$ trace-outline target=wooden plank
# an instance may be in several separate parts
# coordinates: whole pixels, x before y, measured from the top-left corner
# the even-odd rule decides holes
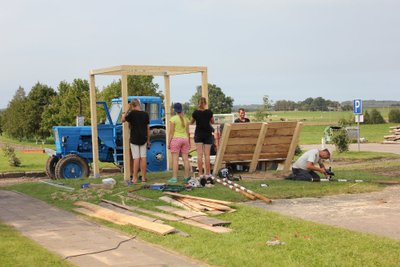
[[[213,203],[216,203],[224,205],[229,205],[233,204],[232,202],[220,200],[213,199],[207,198],[198,197],[189,195],[185,195],[177,193],[169,192],[164,192],[164,194],[178,197],[187,198],[191,199],[200,200]]]
[[[234,130],[236,131],[231,131],[230,136],[230,138],[258,138],[259,132],[261,130]],[[242,125],[246,123],[237,123]],[[224,130],[225,132],[225,129]]]
[[[231,223],[232,222],[227,221],[223,221],[215,218],[208,217],[203,215],[203,216],[194,215],[182,210],[175,208],[167,206],[157,206],[158,209],[180,216],[186,219],[190,219],[197,222],[207,225],[212,226],[216,226],[227,225]]]
[[[254,149],[255,151],[256,145],[254,144],[250,144],[246,145],[229,145],[226,147],[225,154],[237,154],[235,153],[247,154],[245,153],[253,155]]]
[[[290,144],[277,144],[273,145],[263,146],[261,152],[262,153],[276,152],[280,152],[287,153],[290,147]]]
[[[265,145],[280,144],[290,144],[292,140],[292,136],[276,136],[270,137],[266,136],[264,143],[264,147]]]
[[[280,128],[295,128],[297,124],[297,121],[294,121],[290,122],[268,122],[268,127],[269,129]]]
[[[220,226],[211,226],[207,225],[194,221],[190,219],[185,219],[179,222],[197,227],[202,229],[210,231],[216,233],[220,234],[224,233],[228,233],[232,232],[232,229]]]
[[[204,201],[193,199],[190,200],[197,202],[201,205],[215,209],[222,211],[230,211],[233,209],[229,207],[228,206],[216,203],[215,203]]]
[[[144,209],[142,208],[124,205],[111,201],[103,199],[102,198],[102,202],[109,203],[113,205],[118,207],[123,208],[130,211],[136,211],[153,216],[159,218],[170,221],[179,221],[182,219],[181,218],[168,214],[158,212]]]
[[[233,123],[231,128],[233,131],[237,131],[237,130],[241,131],[256,130],[257,132],[261,129],[262,123]]]
[[[284,173],[288,173],[290,170],[291,163],[295,153],[296,146],[297,146],[300,133],[302,127],[302,123],[300,122],[298,122],[296,127],[289,150],[287,154],[285,163],[284,164],[283,171]]]
[[[223,160],[226,162],[235,162],[246,161],[251,162],[253,155],[251,154],[227,154],[229,155],[224,155]],[[216,176],[218,172],[218,170],[215,175],[213,176]]]
[[[102,202],[98,205],[100,206],[114,211],[119,212],[124,214],[133,216],[148,221],[164,224],[164,221],[160,220],[159,219],[150,217],[145,215],[139,214],[135,212],[124,209],[120,207],[115,206],[111,204],[103,202]]]
[[[74,205],[83,207],[95,213],[97,218],[101,218],[112,222],[121,223],[127,223],[137,227],[141,229],[162,235],[166,235],[167,234],[175,231],[176,229],[168,225],[165,225],[153,222],[149,222],[142,219],[127,215],[104,208],[94,204],[82,201],[74,202]]]
[[[221,167],[227,144],[229,139],[230,132],[231,130],[232,124],[226,124],[224,127],[224,129],[222,135],[221,144],[218,150],[214,164],[213,171],[213,175],[216,176],[218,172],[218,171]]]
[[[205,216],[197,213],[198,212],[193,212],[191,211],[178,209],[170,206],[156,206],[156,208],[165,212],[171,213],[178,216],[185,218],[192,218],[201,216]]]
[[[263,146],[263,143],[265,139],[265,135],[268,129],[268,124],[264,123],[263,123],[259,133],[258,139],[254,151],[250,165],[249,172],[250,173],[254,172],[257,166],[259,157]]]
[[[163,197],[159,197],[159,199],[174,206],[182,208],[188,211],[193,211],[193,209],[182,203],[178,201],[167,196],[161,196]],[[207,215],[197,210],[196,212],[200,215]]]
[[[227,145],[232,146],[237,145],[241,145],[246,144],[244,145],[251,144],[257,144],[258,138],[258,136],[256,136],[252,137],[245,138],[239,137],[230,137],[229,140],[229,144]]]
[[[193,200],[181,198],[178,198],[177,201],[189,207],[192,211],[199,212],[203,213],[205,216],[206,214],[202,211],[205,211],[210,210],[210,209],[199,204],[194,202]]]
[[[87,209],[83,208],[74,208],[73,210],[76,212],[83,214],[87,216],[96,218],[101,219],[112,222],[119,225],[128,225],[128,223],[126,222],[116,221],[112,221],[105,218],[99,216],[97,213]]]
[[[93,157],[92,168],[93,176],[96,178],[100,177],[99,166],[98,140],[97,119],[97,113],[96,94],[95,77],[94,75],[90,75],[90,103],[91,121],[92,143],[92,151]]]

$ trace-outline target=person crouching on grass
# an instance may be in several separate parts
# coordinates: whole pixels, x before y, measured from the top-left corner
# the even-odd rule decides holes
[[[149,115],[145,112],[141,110],[140,103],[138,99],[133,99],[127,112],[123,112],[122,117],[122,122],[128,122],[130,127],[130,146],[134,162],[133,167],[133,178],[130,182],[134,183],[138,183],[138,172],[140,166],[140,170],[142,178],[142,183],[146,182],[147,166],[146,154],[147,150],[150,146],[150,138]]]
[[[189,120],[184,116],[181,103],[175,103],[173,107],[176,114],[170,120],[169,138],[168,147],[171,151],[172,157],[173,177],[167,181],[170,182],[177,182],[179,162],[178,162],[180,152],[183,158],[184,166],[184,176],[187,180],[191,180],[190,179],[189,171],[190,172],[189,158],[188,158],[190,146],[189,124]]]
[[[331,154],[328,149],[318,150],[320,149],[311,149],[298,158],[296,162],[292,165],[292,174],[286,179],[296,180],[320,182],[320,176],[315,172],[319,172],[325,176],[327,175],[325,166],[322,162],[323,159],[330,159]]]

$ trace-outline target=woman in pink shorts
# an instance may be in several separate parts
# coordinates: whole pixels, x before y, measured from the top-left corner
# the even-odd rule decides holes
[[[190,168],[188,156],[189,152],[190,144],[189,125],[189,121],[184,115],[182,111],[182,107],[181,103],[175,103],[173,107],[176,114],[170,120],[170,127],[168,147],[170,149],[172,156],[173,174],[172,178],[167,181],[172,182],[177,182],[179,161],[179,154],[181,154],[183,159],[184,165],[184,178],[190,178],[189,174]]]

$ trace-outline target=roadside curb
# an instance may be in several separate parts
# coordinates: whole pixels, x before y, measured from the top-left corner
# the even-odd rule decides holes
[[[42,171],[28,171],[24,172],[0,172],[0,179],[15,178],[21,178],[25,177],[36,178],[40,178],[47,177],[47,176],[46,172]],[[117,173],[121,173],[121,170],[117,168],[104,168],[100,170],[100,172],[106,174]]]
[[[0,179],[14,178],[29,177],[34,178],[47,177],[47,174],[44,172],[37,171],[39,172],[32,171],[28,171],[26,172],[6,172],[0,173]]]

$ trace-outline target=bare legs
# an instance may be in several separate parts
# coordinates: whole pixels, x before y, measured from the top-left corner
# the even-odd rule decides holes
[[[211,170],[210,163],[210,153],[211,145],[207,144],[196,144],[197,154],[198,155],[197,160],[198,168],[199,172],[199,176],[202,176],[203,174],[203,155],[204,157],[205,173],[206,175],[210,175],[210,168]]]

